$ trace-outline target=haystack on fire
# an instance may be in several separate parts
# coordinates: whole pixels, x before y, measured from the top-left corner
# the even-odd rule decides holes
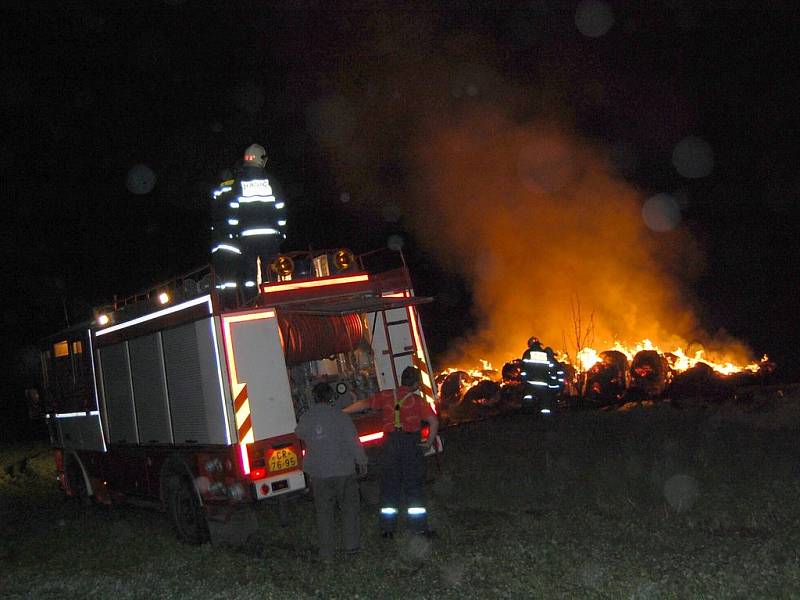
[[[536,335],[579,372],[586,372],[603,352],[620,352],[629,363],[640,348],[673,354],[676,369],[689,369],[699,361],[725,373],[758,368],[758,354],[724,331],[708,331],[698,317],[691,284],[705,269],[703,256],[668,189],[638,189],[621,175],[635,172],[637,143],[651,154],[660,153],[675,187],[691,183],[686,177],[706,176],[713,168],[713,156],[708,156],[703,169],[679,168],[671,163],[683,140],[696,140],[692,123],[666,102],[649,107],[655,136],[628,122],[606,123],[612,114],[597,114],[592,142],[578,132],[591,121],[572,101],[582,94],[569,62],[543,57],[528,78],[510,80],[490,57],[496,49],[495,41],[478,36],[446,36],[433,16],[409,22],[403,13],[384,11],[371,22],[372,37],[367,33],[338,77],[338,94],[321,99],[310,113],[311,130],[329,156],[350,208],[362,214],[371,210],[390,224],[399,221],[438,263],[463,276],[471,290],[477,331],[464,331],[461,342],[453,344],[443,365],[481,371],[481,358],[499,368],[520,355],[529,336]],[[607,354],[602,358],[621,367],[621,355]],[[724,315],[725,306],[703,308]],[[373,47],[390,48],[391,52],[374,52]]]
[[[535,334],[554,349],[561,362],[575,370],[568,391],[576,395],[619,399],[637,387],[645,396],[660,395],[682,373],[712,372],[721,376],[762,371],[768,360],[755,361],[749,348],[722,332],[712,335],[704,331],[696,316],[689,288],[703,258],[688,232],[677,224],[674,215],[643,214],[643,194],[617,176],[601,150],[544,124],[518,125],[496,112],[487,111],[429,130],[426,143],[420,147],[422,177],[416,197],[429,199],[425,218],[414,221],[420,237],[466,276],[472,285],[479,329],[455,347],[446,361],[456,369],[471,371],[466,385],[487,379],[501,380],[501,374],[490,368],[519,357],[529,335]]]
[[[393,154],[389,143],[368,127],[356,134],[364,147],[383,147],[408,176],[406,190],[387,187],[379,175],[382,157],[366,154],[349,161],[344,141],[321,140],[351,168],[339,173],[343,185],[365,190],[365,199],[380,192],[382,203],[352,202],[361,209],[394,207],[418,242],[450,270],[461,273],[471,288],[476,329],[453,344],[442,364],[463,373],[450,385],[461,399],[472,384],[482,386],[472,394],[485,401],[494,389],[487,379],[502,387],[501,366],[520,356],[530,335],[538,336],[574,374],[567,392],[581,396],[590,395],[593,383],[604,389],[599,395],[621,398],[631,385],[649,395],[665,392],[673,376],[686,371],[689,380],[701,373],[731,376],[737,373],[756,373],[770,364],[724,330],[709,333],[699,321],[691,284],[704,270],[704,257],[673,202],[647,202],[647,195],[615,172],[611,148],[588,142],[549,120],[519,121],[495,106],[473,106],[432,118],[416,115],[412,144]],[[621,390],[613,393],[597,383],[607,379]],[[665,379],[657,385],[644,385],[643,379]]]

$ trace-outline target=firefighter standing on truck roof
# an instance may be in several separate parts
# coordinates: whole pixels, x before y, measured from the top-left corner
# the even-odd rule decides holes
[[[270,262],[279,252],[281,243],[285,237],[286,219],[285,203],[275,191],[275,183],[268,178],[265,168],[268,158],[265,150],[260,144],[252,144],[245,151],[241,165],[235,172],[233,178],[222,182],[212,194],[212,261],[217,279],[217,288],[222,290],[241,288],[238,293],[244,297],[256,294],[259,283],[269,275],[266,270]]]
[[[304,471],[311,477],[317,518],[319,541],[319,555],[322,560],[332,560],[336,544],[335,509],[337,502],[341,511],[345,556],[352,557],[359,553],[360,546],[358,473],[364,475],[367,470],[367,457],[361,445],[353,421],[332,405],[333,390],[328,383],[318,383],[313,390],[315,404],[302,415],[294,433],[304,442],[306,453],[303,464]]]
[[[366,399],[357,401],[344,409],[348,413],[370,408],[382,411],[382,427],[385,434],[385,440],[381,448],[380,511],[379,523],[383,537],[391,538],[396,530],[402,495],[405,494],[407,522],[412,532],[425,535],[429,534],[424,487],[425,473],[425,462],[424,453],[432,447],[438,431],[438,420],[431,407],[420,391],[421,374],[418,368],[408,366],[401,374],[401,386],[395,390],[384,390]],[[422,420],[429,424],[428,442],[420,442],[420,428]]]

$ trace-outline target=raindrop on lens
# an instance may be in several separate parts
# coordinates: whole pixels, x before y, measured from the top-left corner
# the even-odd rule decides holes
[[[695,479],[689,475],[677,474],[668,479],[664,485],[664,494],[665,498],[671,507],[678,512],[685,512],[691,508],[699,496],[699,487]]]
[[[693,179],[705,177],[710,174],[713,169],[714,163],[713,151],[707,142],[696,136],[688,136],[679,142],[676,146],[673,152],[672,159],[673,164],[680,175],[684,177]]]
[[[648,199],[644,204],[642,208],[642,217],[647,227],[656,232],[665,232],[674,229],[679,223],[681,219],[681,214],[677,203],[673,197],[668,194],[661,193]]]
[[[577,7],[575,17],[575,22],[578,29],[584,36],[595,38],[600,37],[607,33],[613,25],[614,21],[614,17],[611,9],[607,2],[599,0],[583,0]]]
[[[152,169],[142,163],[134,166],[128,171],[126,181],[126,186],[129,191],[134,194],[141,195],[148,194],[154,188],[156,181],[156,176]]]
[[[400,251],[404,246],[404,242],[403,237],[398,234],[392,234],[387,240],[387,247],[394,251]]]
[[[396,222],[401,218],[402,212],[401,208],[395,202],[390,202],[383,207],[382,213],[382,217],[384,221],[392,223]]]

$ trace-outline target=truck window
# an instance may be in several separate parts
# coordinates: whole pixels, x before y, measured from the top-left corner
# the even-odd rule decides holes
[[[50,399],[56,412],[61,413],[78,412],[96,410],[96,406],[91,379],[91,360],[86,350],[87,346],[82,339],[72,339],[59,340],[52,345],[52,352],[43,353],[45,360],[49,359],[45,369],[46,377],[45,385]]]

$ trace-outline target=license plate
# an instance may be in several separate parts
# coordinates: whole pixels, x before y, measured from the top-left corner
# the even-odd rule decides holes
[[[280,471],[297,466],[298,462],[296,453],[290,448],[284,448],[273,451],[269,458],[269,470],[272,472]]]

